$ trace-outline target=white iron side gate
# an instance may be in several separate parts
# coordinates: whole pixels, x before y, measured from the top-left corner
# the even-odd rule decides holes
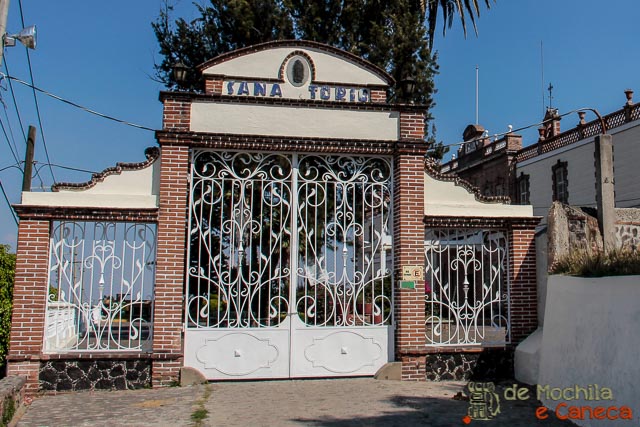
[[[391,158],[339,155],[229,152],[199,150],[192,152],[188,265],[186,294],[185,365],[198,369],[210,379],[239,379],[371,375],[387,362],[392,354],[392,301],[390,216],[392,167]]]
[[[441,229],[426,229],[425,246],[425,322],[426,344],[432,346],[501,346],[510,342],[510,293],[508,264],[508,235],[506,230],[476,229]]]

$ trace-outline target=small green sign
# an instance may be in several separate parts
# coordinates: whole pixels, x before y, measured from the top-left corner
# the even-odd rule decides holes
[[[402,289],[415,289],[415,282],[413,281],[401,281],[400,285]]]

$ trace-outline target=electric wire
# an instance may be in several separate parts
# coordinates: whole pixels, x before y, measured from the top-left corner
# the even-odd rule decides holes
[[[9,132],[10,138],[11,136],[11,141],[15,150],[17,155],[20,156],[20,151],[18,148],[12,128],[10,119],[9,118],[6,105],[2,101],[1,95],[0,97],[0,103],[2,103],[3,104],[6,121]]]
[[[48,164],[41,162],[34,162],[34,164],[40,164],[46,166],[50,166],[73,171],[88,173],[92,174],[96,174],[99,173],[94,171],[83,169],[67,166],[56,164]]]
[[[23,140],[27,145],[27,138],[21,116],[17,101],[15,95],[15,93],[11,79],[6,79],[8,83],[9,88],[15,111],[23,138]],[[5,68],[7,75],[9,74],[9,71],[7,59],[7,55],[3,55],[3,60]],[[34,169],[37,177],[42,186],[44,186],[43,180],[39,173],[39,169]],[[7,117],[7,121],[10,127],[10,121],[8,115],[6,103],[2,102],[5,109],[5,114]],[[21,166],[23,162],[19,162],[18,165]],[[23,168],[20,169],[23,170]]]
[[[19,166],[19,164],[13,164],[0,168],[0,172],[2,172],[11,168],[15,168],[21,170]]]
[[[555,116],[555,117],[525,126],[489,136],[481,136],[468,141],[462,141],[457,143],[447,144],[442,145],[448,147],[464,145],[464,144],[472,142],[480,141],[484,140],[488,138],[499,137],[517,132],[531,128],[535,126],[539,126],[544,125],[565,116],[579,112],[586,111],[591,111],[595,113],[598,117],[599,121],[604,125],[604,121],[597,111],[595,109],[587,107],[572,110],[568,112]],[[603,131],[606,132],[606,126]]]
[[[140,125],[110,116],[96,111],[66,99],[35,86],[13,76],[0,73],[2,78],[6,78],[20,83],[57,100],[80,109],[84,111],[112,121],[136,128],[154,132],[157,130],[155,129]]]
[[[27,58],[29,73],[33,91],[33,94],[37,117],[40,131],[40,135],[42,140],[46,159],[48,163],[51,163],[45,136],[42,124],[41,115],[37,95],[35,89],[33,89],[34,85],[34,81],[32,65],[31,63],[29,50],[25,45],[25,50]],[[24,15],[23,11],[22,0],[19,0],[19,9],[22,27],[23,29],[25,26]],[[49,168],[54,184],[56,183],[56,179],[52,167]]]
[[[5,200],[11,212],[16,225],[18,225],[18,220],[11,204],[6,193],[1,181],[0,182],[0,189],[2,192]]]
[[[15,109],[16,114],[20,127],[24,141],[28,140],[26,134],[24,127],[16,98],[11,79],[7,79],[8,84],[11,95]],[[5,54],[3,57],[4,66],[5,66],[6,75],[11,75],[8,67],[7,58]]]
[[[18,155],[14,150],[14,149],[11,145],[9,138],[7,134],[3,123],[1,119],[0,120],[0,128],[2,131],[5,137],[5,139],[14,158],[16,162],[16,164],[20,164],[20,159],[19,161]]]

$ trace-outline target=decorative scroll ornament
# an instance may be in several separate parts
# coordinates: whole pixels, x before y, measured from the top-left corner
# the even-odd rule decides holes
[[[295,312],[306,325],[320,326],[388,324],[391,318],[391,260],[389,224],[391,197],[391,165],[389,159],[360,156],[318,155],[201,151],[195,151],[192,158],[190,215],[189,275],[186,315],[188,328],[260,328],[277,326]]]
[[[426,337],[428,345],[453,345],[504,344],[510,342],[509,290],[507,268],[507,244],[506,233],[501,231],[472,229],[432,229],[427,231],[425,246],[427,287],[425,296],[426,308]]]
[[[47,327],[45,345],[46,351],[70,351],[151,350],[151,326],[153,286],[155,259],[155,226],[151,224],[92,222],[59,222],[54,224],[51,241],[49,294],[47,302]]]

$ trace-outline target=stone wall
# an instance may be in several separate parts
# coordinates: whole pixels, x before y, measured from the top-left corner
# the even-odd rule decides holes
[[[496,381],[513,378],[513,349],[488,349],[481,352],[469,353],[457,352],[428,354],[425,358],[425,374],[427,380],[431,381],[492,380]]]
[[[105,359],[98,360],[92,359],[84,360],[54,360],[44,361],[40,363],[39,377],[40,389],[47,391],[74,391],[99,389],[104,390],[116,390],[137,389],[151,387],[151,361],[147,359],[129,360]]]
[[[26,376],[9,376],[0,380],[0,425],[4,426],[9,425],[13,425],[11,421],[22,405],[24,400],[26,388]]]
[[[598,227],[597,212],[593,209],[576,207],[554,202],[549,212],[548,219],[548,259],[550,267],[558,259],[568,254],[570,250],[578,250],[603,251],[603,241],[601,232]],[[616,208],[615,235],[617,247],[635,250],[640,250],[640,209],[630,208]]]
[[[629,248],[635,250],[640,250],[640,209],[628,208],[616,208],[616,225],[615,227],[616,243],[619,247]]]

